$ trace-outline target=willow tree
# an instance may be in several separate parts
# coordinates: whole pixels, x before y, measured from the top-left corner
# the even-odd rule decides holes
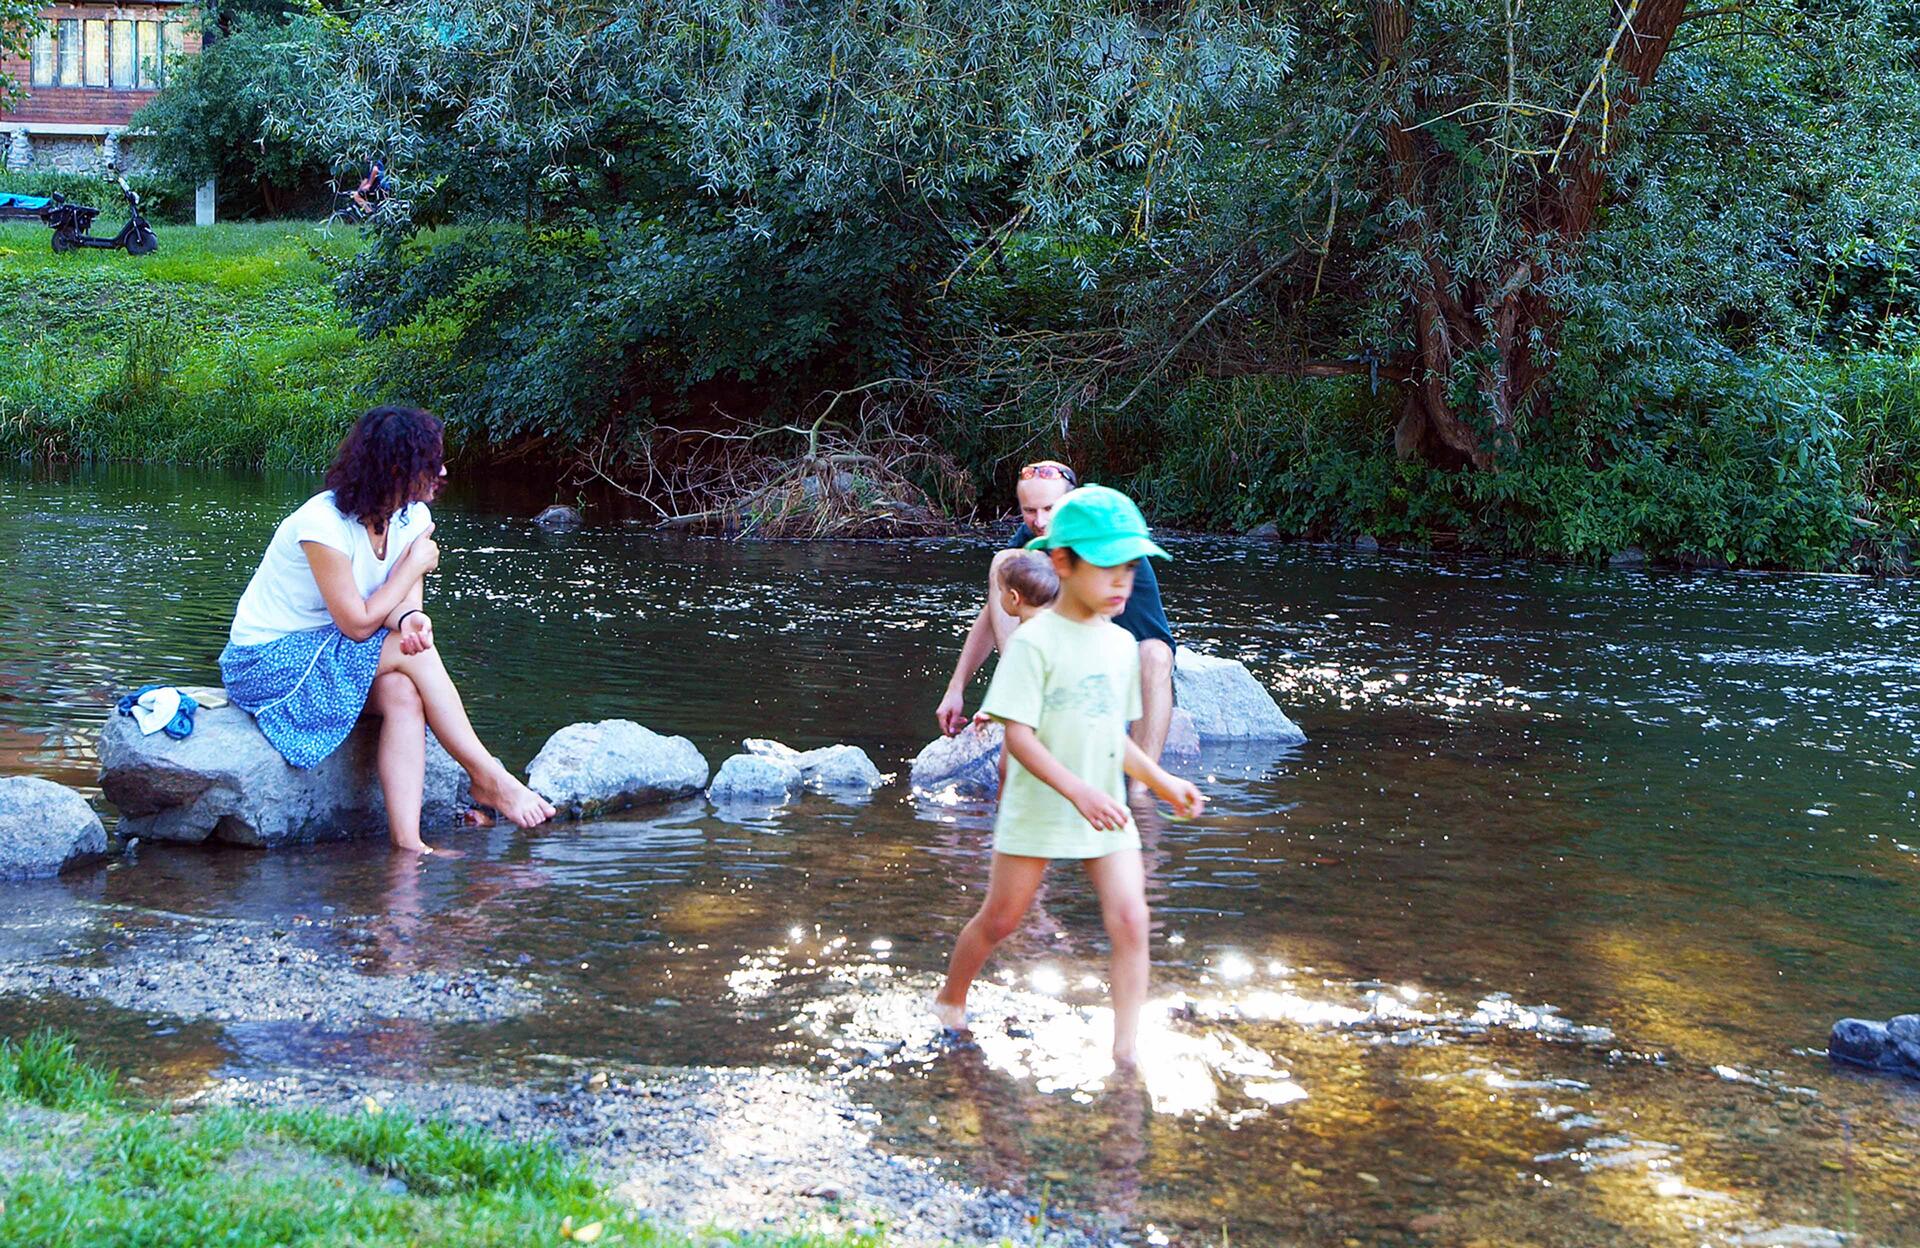
[[[432,318],[454,337],[455,381],[492,433],[592,440],[639,429],[664,396],[710,408],[763,410],[861,386],[907,385],[936,403],[1067,428],[1187,374],[1367,375],[1399,392],[1392,439],[1402,454],[1488,466],[1578,401],[1637,402],[1592,380],[1644,360],[1654,339],[1667,359],[1752,349],[1793,333],[1817,236],[1899,235],[1915,222],[1915,44],[1910,13],[1876,0],[1623,0],[1371,0],[1281,8],[1224,0],[1175,5],[1098,0],[652,1],[607,8],[544,0],[377,0],[343,18],[308,19],[298,81],[276,123],[348,161],[385,153],[407,203],[344,286],[374,331]],[[447,220],[470,226],[449,242],[421,247],[413,231]]]

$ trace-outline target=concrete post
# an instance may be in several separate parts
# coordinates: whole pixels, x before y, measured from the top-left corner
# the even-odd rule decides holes
[[[197,188],[195,204],[195,221],[197,226],[209,226],[215,223],[215,195],[216,185],[214,180],[209,179]]]
[[[120,136],[118,132],[112,129],[108,129],[104,137],[102,147],[102,155],[103,169],[109,171],[118,166],[120,157]]]
[[[25,127],[14,129],[7,147],[6,160],[6,168],[11,171],[22,171],[31,168],[34,154],[31,141]]]

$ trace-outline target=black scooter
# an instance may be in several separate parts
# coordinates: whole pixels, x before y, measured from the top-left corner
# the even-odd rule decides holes
[[[146,255],[158,250],[157,237],[140,210],[138,194],[130,189],[123,175],[116,178],[128,206],[128,218],[119,233],[110,239],[90,235],[91,226],[100,212],[99,208],[69,203],[56,194],[40,217],[53,229],[52,248],[57,254],[83,248],[124,249],[129,255]]]

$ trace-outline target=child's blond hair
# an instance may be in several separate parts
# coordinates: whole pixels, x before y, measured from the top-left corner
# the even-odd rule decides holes
[[[1001,574],[1002,584],[1017,593],[1023,603],[1031,607],[1040,608],[1050,605],[1057,598],[1060,586],[1058,578],[1049,560],[1037,552],[1021,551],[1004,561]]]

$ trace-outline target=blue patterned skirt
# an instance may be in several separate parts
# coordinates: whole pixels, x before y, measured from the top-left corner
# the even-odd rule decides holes
[[[345,739],[360,718],[378,670],[380,654],[388,631],[383,628],[366,641],[355,642],[330,625],[287,635],[267,643],[251,646],[227,645],[218,659],[223,681],[233,703],[253,715],[260,730],[291,766],[311,769],[330,755]]]

